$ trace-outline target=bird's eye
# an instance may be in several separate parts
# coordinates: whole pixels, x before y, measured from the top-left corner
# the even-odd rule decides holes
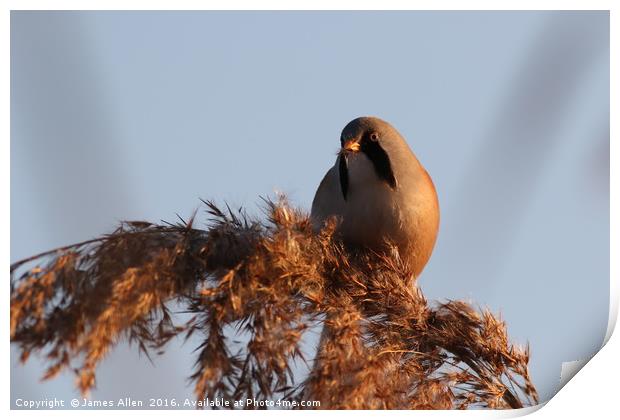
[[[370,139],[371,141],[375,142],[379,140],[379,134],[375,132],[373,132],[372,134],[371,132]]]

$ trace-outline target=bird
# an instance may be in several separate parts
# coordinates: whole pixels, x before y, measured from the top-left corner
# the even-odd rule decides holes
[[[327,172],[318,186],[311,207],[310,220],[314,231],[321,231],[329,219],[336,218],[336,233],[348,248],[368,250],[378,253],[385,253],[396,248],[400,259],[411,274],[417,279],[429,260],[437,239],[440,217],[438,196],[433,182],[427,171],[417,158],[402,135],[389,123],[377,117],[359,117],[349,122],[342,131],[340,138],[340,148],[335,163]]]

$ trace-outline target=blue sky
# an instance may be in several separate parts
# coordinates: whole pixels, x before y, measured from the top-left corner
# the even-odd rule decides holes
[[[124,219],[170,220],[191,213],[203,198],[245,206],[256,213],[259,196],[287,193],[293,204],[308,209],[317,185],[334,160],[342,127],[359,115],[376,115],[391,122],[402,133],[433,178],[439,194],[442,221],[436,250],[419,283],[429,299],[465,299],[502,314],[514,341],[531,344],[531,374],[544,400],[554,395],[562,362],[587,357],[598,350],[607,326],[609,299],[609,18],[606,12],[11,12],[11,260],[108,232]],[[100,367],[95,397],[104,399],[122,396],[191,396],[191,387],[186,381],[193,361],[192,344],[171,343],[170,351],[153,366],[122,344]],[[76,395],[70,374],[40,385],[41,365],[36,360],[18,368],[12,354],[11,397],[55,396],[66,399]]]

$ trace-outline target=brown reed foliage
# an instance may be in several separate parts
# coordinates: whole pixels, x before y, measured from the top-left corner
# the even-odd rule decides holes
[[[383,409],[519,408],[539,402],[528,372],[529,350],[510,344],[504,323],[487,311],[477,311],[464,302],[451,301],[429,305],[395,251],[389,256],[346,250],[334,235],[335,221],[314,235],[306,213],[293,209],[283,200],[268,203],[265,221],[249,219],[241,210],[224,212],[208,201],[209,222],[204,230],[194,228],[194,217],[188,223],[157,225],[145,222],[123,222],[115,232],[93,240],[51,251],[11,265],[11,341],[19,346],[23,363],[32,352],[44,353],[50,364],[43,378],[50,379],[67,367],[75,369],[78,389],[84,394],[94,387],[96,366],[120,339],[127,339],[148,354],[153,349],[160,351],[173,336],[199,334],[203,337],[192,378],[197,398],[254,399],[286,398],[291,401],[320,400],[320,408]],[[303,359],[302,334],[322,320],[325,328],[309,376],[300,382],[293,377],[292,364]],[[247,347],[234,354],[224,328],[232,326],[248,337]],[[194,315],[185,323],[176,323],[169,307],[174,301]]]

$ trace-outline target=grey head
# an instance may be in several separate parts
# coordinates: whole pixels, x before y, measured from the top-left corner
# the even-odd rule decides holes
[[[401,153],[413,155],[404,139],[396,129],[387,122],[375,117],[359,117],[348,123],[342,131],[340,139],[341,143],[341,149],[338,162],[341,188],[344,199],[347,200],[349,185],[348,156],[352,153],[364,153],[371,163],[377,176],[394,190],[397,188],[398,182],[395,172],[394,157]]]

